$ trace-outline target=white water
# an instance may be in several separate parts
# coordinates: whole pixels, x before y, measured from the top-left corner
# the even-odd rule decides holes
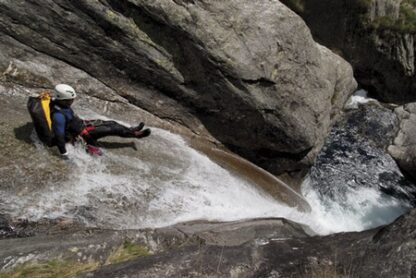
[[[366,90],[362,89],[361,89],[357,91],[348,99],[348,100],[345,105],[344,108],[348,110],[352,109],[356,109],[358,108],[360,104],[366,104],[371,102],[376,103],[378,103],[378,101],[374,99],[370,98],[368,98],[368,93]]]
[[[74,147],[67,145],[71,154],[72,172],[72,179],[62,184],[51,185],[35,193],[17,198],[1,196],[14,216],[37,220],[41,218],[78,217],[88,225],[121,229],[165,226],[179,222],[200,219],[229,221],[238,219],[279,216],[291,219],[301,219],[301,213],[278,202],[258,190],[246,181],[235,176],[219,166],[203,155],[188,146],[182,138],[166,131],[154,128],[151,139],[137,142],[137,157],[115,154],[107,150],[102,158],[92,158],[80,146]]]
[[[251,218],[272,217],[282,217],[307,225],[317,233],[322,234],[345,231],[359,231],[390,222],[408,209],[395,200],[381,195],[377,192],[365,189],[348,194],[347,207],[333,202],[322,202],[306,182],[302,187],[302,192],[312,207],[312,213],[302,213],[279,202],[258,190],[256,186],[220,167],[204,155],[189,147],[181,137],[160,129],[153,128],[151,137],[136,142],[137,151],[120,153],[116,150],[105,150],[105,155],[99,158],[94,158],[86,154],[81,146],[68,146],[71,154],[71,179],[61,184],[51,184],[31,193],[17,196],[0,191],[0,198],[3,204],[13,216],[35,220],[62,217],[76,218],[91,226],[121,229],[165,226],[185,221],[205,219],[209,220],[228,221]],[[47,151],[40,146],[39,152]]]
[[[361,188],[357,190],[350,189],[345,195],[347,199],[333,201],[328,198],[323,199],[309,184],[309,180],[307,178],[302,186],[302,193],[308,201],[312,208],[311,217],[317,222],[313,227],[316,232],[320,234],[324,234],[348,231],[361,231],[383,225],[391,222],[404,213],[409,210],[410,206],[392,197],[386,195],[372,188]]]

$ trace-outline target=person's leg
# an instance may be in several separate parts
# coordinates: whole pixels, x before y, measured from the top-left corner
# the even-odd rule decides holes
[[[128,138],[141,138],[150,135],[150,129],[140,130],[143,128],[143,124],[136,127],[132,128],[127,127],[118,123],[114,121],[95,121],[90,123],[95,127],[87,133],[89,135],[83,136],[87,143],[95,143],[95,141],[101,138],[108,136],[118,136]]]

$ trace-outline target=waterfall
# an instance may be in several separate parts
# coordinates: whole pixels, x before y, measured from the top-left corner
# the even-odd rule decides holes
[[[302,194],[311,207],[311,211],[300,210],[291,203],[301,201],[298,193],[288,190],[285,202],[274,198],[256,184],[255,180],[247,178],[247,161],[242,171],[232,171],[218,164],[207,156],[193,148],[181,137],[162,129],[152,128],[152,136],[146,139],[132,142],[125,142],[119,146],[109,144],[102,157],[92,157],[86,153],[81,145],[67,145],[72,158],[67,163],[68,178],[57,183],[51,182],[27,192],[0,191],[0,209],[13,217],[35,221],[45,218],[53,219],[63,217],[74,219],[92,227],[116,229],[133,229],[162,227],[185,221],[200,220],[229,221],[253,218],[282,217],[306,225],[318,234],[325,234],[346,231],[360,231],[391,222],[409,208],[408,204],[384,194],[373,188],[353,188],[343,192],[342,199],[328,198],[307,179],[302,186]],[[48,150],[37,143],[40,154],[47,156]],[[99,114],[88,115],[97,118]]]
[[[2,210],[6,211],[14,217],[24,218],[35,221],[44,218],[68,217],[77,219],[89,226],[105,228],[130,229],[166,226],[180,222],[202,219],[206,220],[229,221],[240,219],[277,216],[296,220],[300,219],[302,213],[276,200],[245,179],[219,166],[203,154],[190,147],[181,137],[161,129],[153,128],[151,139],[134,142],[137,150],[107,149],[102,157],[92,157],[85,153],[82,146],[67,146],[72,157],[69,162],[71,171],[69,179],[59,184],[50,184],[25,195],[15,196],[2,191]],[[41,147],[39,151],[47,151]]]

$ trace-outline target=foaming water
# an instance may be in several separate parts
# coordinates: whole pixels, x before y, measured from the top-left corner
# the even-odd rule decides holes
[[[368,97],[368,92],[365,90],[361,89],[357,91],[348,99],[348,100],[345,105],[344,108],[348,110],[355,109],[357,109],[361,104],[374,103],[378,103],[378,101],[374,99]]]
[[[349,188],[348,192],[344,194],[339,194],[342,198],[335,198],[335,200],[322,196],[311,187],[307,178],[302,186],[302,193],[308,201],[312,209],[311,216],[316,222],[310,225],[313,230],[320,234],[325,234],[348,231],[360,231],[369,229],[393,222],[398,217],[410,209],[410,205],[404,203],[373,188],[363,188],[355,189]]]

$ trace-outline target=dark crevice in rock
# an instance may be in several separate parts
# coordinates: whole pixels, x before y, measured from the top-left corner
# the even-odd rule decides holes
[[[253,85],[258,85],[264,87],[271,87],[276,85],[276,82],[269,80],[265,78],[262,78],[254,80],[243,79],[241,80],[248,84]]]
[[[269,158],[280,157],[293,159],[297,160],[301,160],[303,158],[310,152],[312,148],[309,148],[305,150],[297,153],[291,153],[283,152],[273,151],[266,149],[261,149],[257,151],[258,155],[264,158]]]
[[[131,18],[139,29],[143,31],[154,43],[163,49],[172,60],[176,68],[183,76],[185,80],[182,84],[186,85],[191,89],[198,90],[202,86],[198,84],[202,80],[205,74],[208,80],[210,74],[209,67],[205,70],[203,66],[208,66],[208,63],[202,64],[210,59],[207,54],[203,49],[198,47],[200,43],[181,30],[166,24],[150,13],[126,0],[122,1],[107,0],[113,9],[127,18]],[[180,98],[181,96],[173,90],[168,88],[159,88],[161,84],[155,83],[154,85],[172,97]],[[192,64],[196,62],[197,66]]]
[[[294,160],[298,161],[303,159],[311,150],[313,148],[309,148],[300,152],[296,153],[291,153],[278,151],[274,151],[269,149],[256,149],[252,150],[248,153],[243,149],[239,148],[239,147],[234,145],[226,144],[227,147],[234,152],[237,153],[241,154],[243,156],[248,158],[249,160],[262,161],[279,158],[284,159]],[[252,156],[255,155],[255,157]]]
[[[128,1],[112,1],[108,1],[114,10],[123,15],[134,20],[135,24],[151,38],[155,43],[164,48],[166,52],[170,54],[174,63],[175,67],[184,77],[184,81],[185,91],[173,93],[172,91],[157,87],[162,93],[177,100],[189,108],[204,124],[207,129],[219,140],[224,143],[231,140],[235,141],[240,129],[239,127],[232,136],[221,127],[217,119],[221,114],[238,113],[233,111],[232,107],[237,107],[236,111],[246,110],[247,116],[254,114],[252,118],[260,117],[261,110],[255,111],[249,103],[245,103],[243,99],[239,99],[226,92],[228,85],[224,83],[224,79],[230,82],[237,90],[241,90],[240,94],[249,94],[243,82],[264,87],[270,87],[275,85],[275,82],[262,78],[255,80],[243,80],[233,77],[231,73],[218,66],[219,62],[205,51],[195,39],[182,31],[172,26],[167,25],[150,14],[145,10],[140,8]],[[247,137],[247,132],[242,131],[240,138]],[[134,102],[132,98],[130,102]]]
[[[184,3],[188,3],[195,4],[195,0],[172,0],[179,5],[183,6]]]

